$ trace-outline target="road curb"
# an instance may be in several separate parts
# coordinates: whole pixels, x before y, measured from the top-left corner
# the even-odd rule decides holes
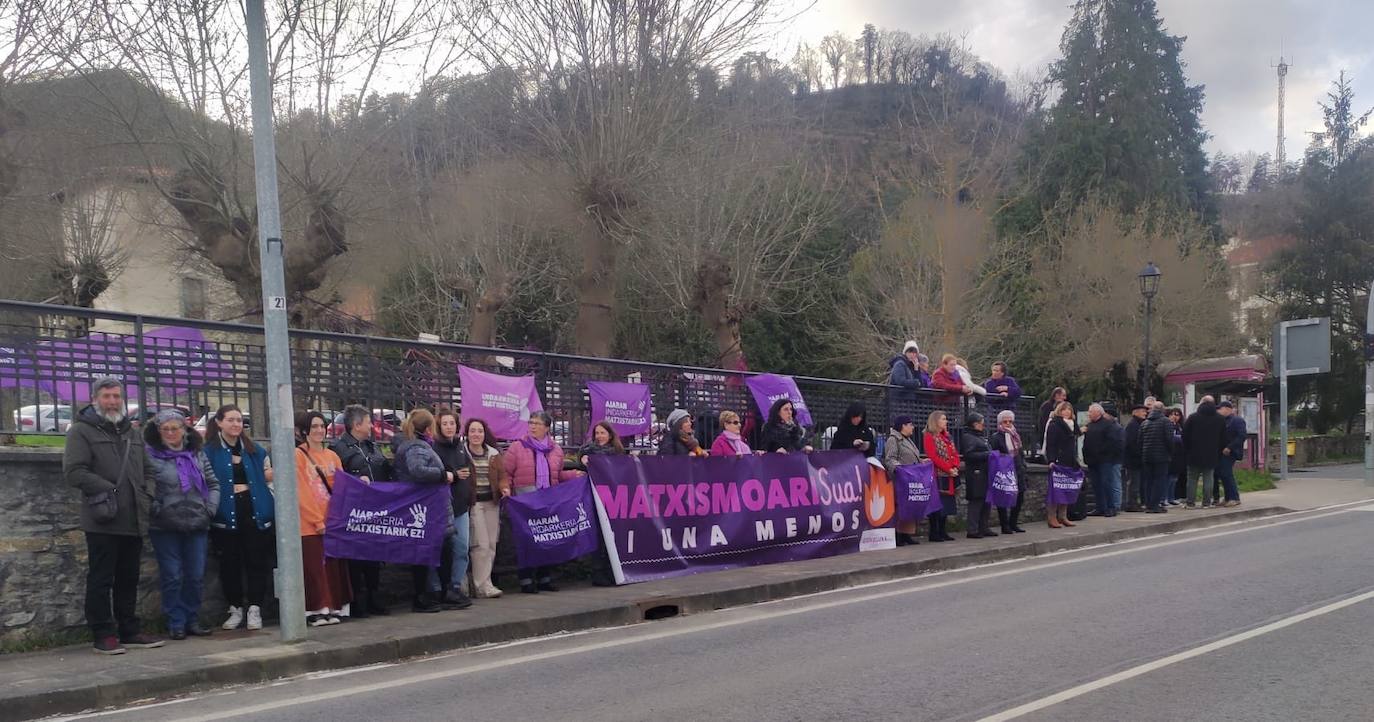
[[[247,684],[326,670],[392,662],[449,651],[554,634],[628,625],[645,621],[656,610],[664,616],[699,613],[1008,560],[1030,558],[1073,549],[1170,534],[1291,512],[1284,507],[1260,507],[1204,516],[1199,515],[1146,526],[1110,530],[966,552],[936,558],[883,561],[859,569],[814,571],[783,579],[765,577],[733,587],[681,594],[651,593],[633,600],[609,600],[606,607],[569,613],[560,613],[477,628],[455,629],[345,645],[310,641],[300,644],[257,649],[239,659],[231,659],[148,678],[102,682],[63,689],[13,695],[0,694],[0,719],[25,719],[85,712],[180,695],[224,685]]]

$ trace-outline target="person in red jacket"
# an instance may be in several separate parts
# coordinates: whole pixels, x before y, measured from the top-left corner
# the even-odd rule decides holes
[[[953,354],[947,353],[942,356],[940,365],[931,377],[932,388],[953,394],[968,395],[975,393],[973,389],[964,383],[956,369],[957,359]]]
[[[937,484],[944,510],[929,515],[930,525],[930,541],[934,542],[955,540],[947,532],[946,526],[948,517],[957,513],[955,490],[959,480],[959,468],[961,461],[958,451],[948,432],[948,419],[943,411],[935,411],[930,414],[923,437],[923,445],[926,456],[934,463]]]

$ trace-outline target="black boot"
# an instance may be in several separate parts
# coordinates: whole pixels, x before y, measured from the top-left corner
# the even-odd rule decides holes
[[[999,535],[998,532],[992,531],[990,527],[991,515],[992,506],[984,501],[981,508],[979,532],[984,537],[995,537]]]
[[[970,503],[967,508],[966,531],[966,537],[970,539],[981,539],[984,535],[982,532],[982,518],[983,510],[981,504],[975,503]]]
[[[356,592],[350,604],[350,616],[354,619],[365,619],[370,617],[369,608],[369,596],[365,590],[361,590]]]
[[[1009,535],[1013,533],[1013,530],[1009,521],[1009,510],[999,507],[997,509],[1001,534],[1005,535]]]
[[[931,542],[939,542],[944,541],[939,530],[939,515],[932,515],[928,517],[928,540]]]

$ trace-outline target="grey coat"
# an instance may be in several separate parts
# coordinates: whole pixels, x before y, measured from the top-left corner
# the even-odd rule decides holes
[[[920,462],[920,451],[914,439],[903,436],[897,431],[890,431],[884,445],[883,457],[882,461],[889,476],[894,475],[896,467]]]
[[[395,480],[415,483],[432,484],[441,484],[446,482],[446,470],[440,457],[429,443],[421,439],[402,439],[395,447],[393,466]]]
[[[164,531],[181,532],[207,531],[219,505],[220,484],[204,451],[196,450],[196,457],[207,484],[208,496],[203,496],[195,488],[183,493],[175,461],[159,459],[149,454],[147,460],[147,476],[153,488],[154,497],[151,508],[150,528]]]
[[[126,421],[111,423],[100,416],[93,407],[87,406],[80,411],[67,433],[63,459],[63,475],[69,485],[82,492],[80,527],[83,532],[131,536],[141,536],[147,529],[149,508],[152,497],[146,484],[144,444],[137,431]],[[107,524],[95,521],[85,500],[116,488],[121,476],[121,464],[127,447],[128,452],[117,494],[117,515]]]

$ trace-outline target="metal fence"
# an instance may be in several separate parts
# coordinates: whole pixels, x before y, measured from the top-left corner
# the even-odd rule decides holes
[[[0,434],[60,434],[87,399],[92,379],[108,374],[125,380],[129,410],[139,418],[162,406],[179,406],[197,419],[224,404],[237,404],[254,423],[254,435],[267,438],[266,381],[262,327],[252,325],[126,314],[26,302],[0,301]],[[568,448],[583,444],[590,429],[590,402],[585,381],[628,381],[650,385],[657,420],[676,407],[690,410],[697,419],[698,436],[708,446],[719,430],[716,417],[724,409],[740,412],[755,441],[764,421],[743,381],[748,373],[703,368],[292,329],[292,377],[296,408],[336,412],[357,403],[380,414],[395,411],[398,415],[418,406],[462,406],[457,364],[508,375],[534,375],[543,406],[554,417],[554,438]],[[930,390],[912,392],[881,384],[808,377],[794,377],[816,424],[818,439],[856,401],[866,404],[869,423],[882,436],[894,415],[915,416],[920,427],[930,412],[939,409],[950,413],[952,429],[961,427],[965,412],[977,406]],[[1025,396],[1014,405],[1019,429],[1026,439],[1034,438],[1035,400]],[[656,439],[635,438],[631,448],[651,449]],[[981,406],[991,429],[996,410]]]

